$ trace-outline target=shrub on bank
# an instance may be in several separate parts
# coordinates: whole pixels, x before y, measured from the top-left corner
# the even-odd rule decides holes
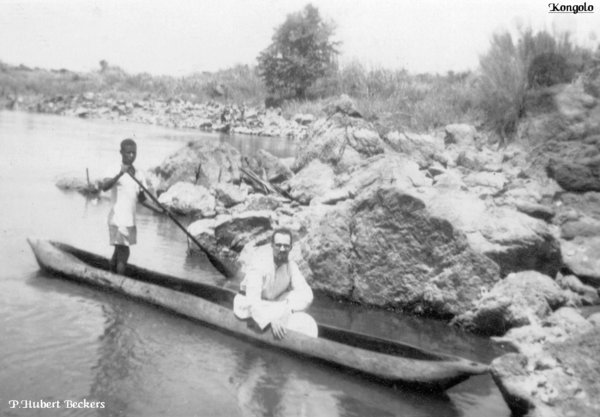
[[[568,33],[554,36],[545,31],[535,33],[530,29],[521,33],[515,43],[510,33],[497,34],[492,37],[490,49],[486,54],[480,57],[480,71],[477,92],[477,105],[483,113],[483,119],[486,127],[496,134],[501,143],[506,143],[514,139],[519,120],[524,115],[523,106],[527,92],[537,88],[570,81],[576,72],[582,71],[591,59],[591,51],[573,44]]]

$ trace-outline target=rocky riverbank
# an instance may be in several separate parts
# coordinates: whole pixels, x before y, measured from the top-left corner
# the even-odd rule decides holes
[[[328,116],[308,124],[295,160],[280,160],[264,152],[245,156],[226,144],[192,143],[169,157],[151,173],[162,203],[179,213],[198,217],[189,230],[213,253],[242,275],[248,258],[269,255],[268,238],[275,227],[289,227],[298,237],[292,253],[313,289],[339,299],[447,319],[469,331],[500,337],[499,341],[512,343],[520,353],[503,356],[493,363],[493,374],[514,414],[541,415],[598,415],[598,361],[588,356],[597,351],[598,316],[584,318],[576,309],[589,305],[598,305],[600,236],[600,109],[598,96],[586,93],[580,83],[550,87],[527,101],[520,135],[529,146],[511,145],[502,149],[491,148],[485,134],[468,125],[450,125],[432,135],[393,131],[381,137],[345,96],[324,110]]]
[[[208,149],[206,145],[192,144],[155,169],[157,187],[174,187],[183,181],[188,184],[185,192],[161,195],[162,201],[177,211],[201,213],[202,218],[190,226],[190,230],[206,247],[241,271],[249,258],[269,255],[268,237],[275,227],[290,227],[298,237],[292,256],[296,259],[313,288],[334,297],[370,305],[447,318],[471,331],[491,335],[506,335],[501,341],[512,340],[511,328],[528,334],[530,325],[556,333],[578,314],[574,308],[598,304],[599,270],[593,252],[598,239],[600,188],[592,185],[583,190],[579,183],[595,184],[595,157],[600,154],[596,138],[600,131],[600,108],[596,104],[598,99],[585,93],[577,84],[550,89],[555,105],[552,114],[530,115],[523,127],[538,138],[532,150],[513,145],[501,150],[488,148],[486,136],[469,125],[449,125],[436,136],[394,131],[382,137],[359,114],[346,97],[330,107],[328,119],[315,120],[294,161],[280,161],[263,153],[246,158],[225,146]],[[585,358],[579,356],[592,348],[597,316],[586,320],[579,316],[582,332],[565,331],[555,339],[541,350],[529,349],[541,339],[514,342],[520,363],[530,363],[524,370],[504,364],[514,356],[501,357],[493,364],[495,377],[513,411],[552,415],[572,410],[582,415],[595,413],[597,385],[583,373]],[[552,371],[560,378],[558,366],[538,365],[540,355],[553,355],[568,350],[572,351],[559,371],[568,373],[568,386],[540,380],[540,372]],[[291,198],[275,193],[264,195],[256,183],[243,181],[245,166],[276,185]],[[579,167],[578,175],[568,176],[573,166]],[[587,398],[576,407],[571,398]],[[537,119],[554,120],[550,125]],[[196,161],[204,168],[200,175]]]
[[[314,115],[297,114],[289,120],[282,117],[278,109],[266,109],[233,104],[227,105],[214,101],[203,103],[194,103],[178,99],[160,100],[149,97],[139,100],[118,100],[96,93],[89,92],[81,95],[58,96],[14,96],[0,97],[0,108],[69,116],[151,124],[169,127],[251,135],[285,137],[295,139],[303,138],[306,134],[308,127],[314,120]]]

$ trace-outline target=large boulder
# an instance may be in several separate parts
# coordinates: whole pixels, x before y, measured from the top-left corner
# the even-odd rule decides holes
[[[499,278],[499,268],[486,257],[472,250],[464,234],[443,218],[432,216],[419,198],[394,186],[368,190],[354,200],[341,203],[324,212],[320,218],[314,221],[302,243],[302,252],[314,276],[313,287],[339,297],[363,303],[385,307],[400,307],[416,312],[448,317],[466,310],[477,297],[481,287],[490,288]]]
[[[240,175],[241,157],[239,151],[228,144],[215,141],[192,141],[165,159],[159,166],[154,169],[155,174],[161,178],[163,182],[161,189],[167,189],[172,185],[178,182],[185,182],[202,185],[208,188],[217,183],[222,182],[239,183]]]
[[[161,194],[159,198],[159,202],[173,211],[181,214],[190,215],[201,217],[211,217],[215,215],[216,200],[212,194],[205,187],[183,182],[178,182],[171,187],[166,192]]]
[[[456,318],[455,323],[473,332],[488,335],[502,335],[512,328],[531,324],[535,318],[544,318],[567,302],[567,298],[563,293],[558,284],[549,277],[535,271],[527,271],[511,274],[498,283],[477,302],[474,308]]]
[[[516,211],[509,207],[492,205],[468,192],[450,189],[426,189],[420,196],[431,214],[447,220],[456,228],[466,234],[469,244],[476,252],[484,254],[493,260],[500,266],[502,275],[527,270],[536,270],[553,278],[562,266],[560,246],[551,229],[545,222]]]
[[[351,117],[345,113],[337,112],[327,119],[312,136],[300,143],[293,170],[297,172],[305,167],[316,159],[333,167],[338,171],[343,171],[364,159],[384,152],[388,146],[380,137],[371,124],[359,117]]]

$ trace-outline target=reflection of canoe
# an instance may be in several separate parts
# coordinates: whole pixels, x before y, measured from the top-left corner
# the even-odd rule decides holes
[[[345,368],[381,382],[396,384],[431,391],[440,391],[450,388],[471,376],[488,372],[487,366],[456,357],[429,352],[412,346],[319,324],[319,338],[312,338],[290,331],[282,342],[274,339],[270,331],[259,332],[246,321],[238,320],[232,312],[234,292],[230,290],[174,277],[129,265],[127,277],[108,272],[109,261],[105,258],[64,244],[30,238],[29,242],[41,267],[46,270],[74,280],[116,291],[168,309],[185,316],[204,322],[240,337],[326,362],[337,367]]]

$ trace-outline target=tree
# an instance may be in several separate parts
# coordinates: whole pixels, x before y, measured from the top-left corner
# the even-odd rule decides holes
[[[276,30],[272,39],[273,43],[268,48],[261,52],[258,58],[258,66],[259,72],[267,87],[269,92],[281,96],[294,96],[298,98],[304,98],[307,89],[318,79],[326,75],[334,66],[336,56],[339,52],[336,48],[339,43],[331,40],[335,30],[335,24],[323,21],[316,7],[309,4],[301,11],[287,15],[286,21]]]

